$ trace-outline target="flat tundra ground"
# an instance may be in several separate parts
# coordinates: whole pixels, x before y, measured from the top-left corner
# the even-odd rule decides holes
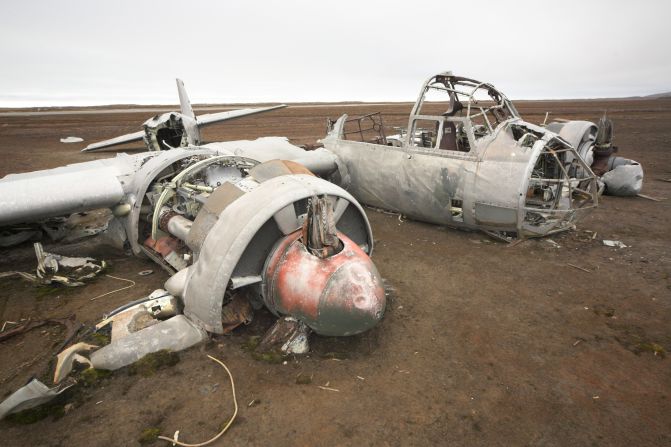
[[[200,442],[214,435],[232,413],[232,396],[225,372],[206,357],[207,353],[223,360],[234,375],[240,409],[237,420],[217,445],[300,446],[331,445],[435,445],[650,446],[671,445],[671,183],[661,180],[671,178],[671,100],[516,102],[525,119],[539,124],[548,110],[555,117],[596,120],[607,110],[615,125],[615,139],[621,155],[641,162],[645,170],[644,194],[667,200],[603,197],[599,207],[579,223],[576,231],[510,246],[490,240],[485,235],[400,219],[395,215],[368,210],[376,241],[374,262],[393,289],[384,321],[372,331],[350,338],[313,337],[311,354],[276,363],[255,359],[245,348],[252,337],[263,333],[274,321],[267,311],[258,311],[254,323],[179,354],[180,363],[141,375],[122,370],[71,391],[47,417],[28,425],[9,421],[0,421],[0,446],[135,446],[148,428],[170,437],[177,429],[184,442]],[[135,286],[93,301],[89,299],[128,284],[106,275],[81,288],[43,290],[16,278],[0,279],[0,325],[7,320],[57,318],[74,314],[86,325],[96,324],[103,313],[161,287],[168,276],[149,260],[130,257],[93,239],[59,247],[45,242],[46,251],[104,259],[113,264],[108,274],[135,281]],[[114,153],[80,154],[85,144],[137,130],[150,113],[131,112],[34,116],[0,116],[0,176],[110,156]],[[297,144],[312,143],[323,136],[326,118],[382,111],[387,126],[406,126],[411,104],[359,104],[292,107],[207,128],[203,136],[209,141],[244,139],[273,135],[286,136]],[[0,400],[32,377],[43,375],[64,336],[59,326],[46,326],[0,343]],[[30,243],[0,252],[0,271],[32,271],[36,265]],[[84,137],[84,144],[61,144],[59,138],[71,135]],[[620,240],[629,248],[619,249],[603,246],[602,239]],[[152,269],[155,274],[142,278],[137,272]]]

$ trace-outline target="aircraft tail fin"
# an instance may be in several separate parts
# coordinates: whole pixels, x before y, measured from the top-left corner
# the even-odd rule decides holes
[[[183,81],[179,79],[176,79],[177,86],[180,103],[181,113],[185,115],[195,119],[195,115],[194,113],[184,85]]]

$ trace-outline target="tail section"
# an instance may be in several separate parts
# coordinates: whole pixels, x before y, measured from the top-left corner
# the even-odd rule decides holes
[[[187,94],[185,88],[183,81],[179,79],[176,79],[177,86],[180,103],[181,111],[182,115],[188,116],[195,119],[195,115],[191,106],[191,104]]]

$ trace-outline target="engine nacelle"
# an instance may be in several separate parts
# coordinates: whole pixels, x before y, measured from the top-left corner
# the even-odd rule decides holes
[[[281,240],[267,261],[264,273],[263,290],[264,302],[271,311],[278,315],[289,315],[302,321],[319,334],[337,336],[351,335],[363,332],[375,326],[383,316],[385,305],[385,294],[382,280],[376,268],[366,253],[344,234],[338,232],[338,237],[342,243],[342,248],[338,253],[322,258],[310,252],[301,237],[302,233],[298,231]]]

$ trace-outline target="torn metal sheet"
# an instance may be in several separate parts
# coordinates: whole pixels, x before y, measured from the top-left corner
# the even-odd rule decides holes
[[[60,385],[50,388],[45,385],[37,379],[32,379],[29,383],[13,393],[0,404],[0,420],[9,414],[29,409],[41,405],[50,401],[73,385],[75,382],[66,382]]]
[[[623,162],[601,176],[601,180],[606,184],[606,193],[611,195],[620,196],[636,196],[642,191],[643,175],[643,170],[640,164],[631,160],[624,160]]]
[[[183,315],[178,315],[128,335],[107,345],[92,353],[90,360],[95,369],[115,370],[131,364],[148,354],[163,350],[178,351],[188,348],[206,339],[207,334]]]
[[[34,247],[37,259],[36,275],[42,283],[47,284],[56,283],[71,287],[84,285],[84,281],[92,279],[100,273],[106,266],[106,261],[98,261],[92,258],[71,257],[45,252],[40,243],[35,243]]]
[[[62,382],[72,370],[74,361],[91,366],[90,360],[80,355],[81,352],[87,352],[97,348],[98,346],[80,342],[69,347],[57,355],[57,361],[54,373],[54,384],[58,384]]]
[[[252,323],[253,317],[253,309],[249,298],[241,293],[235,293],[229,301],[222,307],[222,320],[223,332],[224,334],[229,333],[240,325]]]
[[[95,327],[97,331],[110,324],[112,325],[111,340],[115,341],[151,325],[159,323],[159,319],[164,319],[178,314],[178,303],[176,298],[163,290],[159,289],[151,294],[150,296],[136,303],[131,303],[110,313],[100,322]]]

